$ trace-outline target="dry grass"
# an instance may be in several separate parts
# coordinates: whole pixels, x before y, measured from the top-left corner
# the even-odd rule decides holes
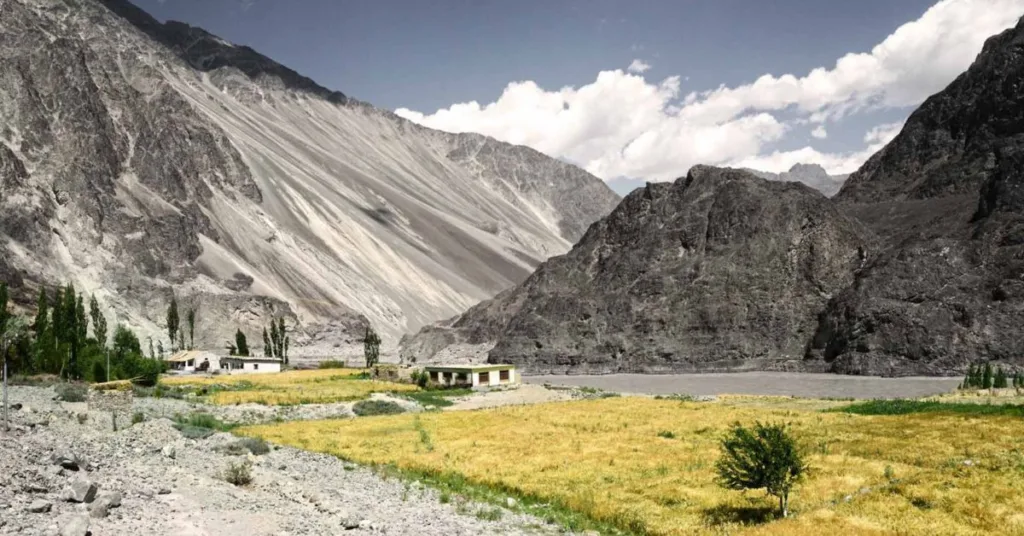
[[[193,385],[197,386],[208,385],[232,385],[248,383],[258,386],[266,386],[271,387],[319,381],[329,381],[357,375],[363,373],[365,369],[350,368],[352,369],[336,369],[294,370],[276,373],[227,374],[213,375],[197,375],[165,376],[160,379],[161,384],[173,386]]]
[[[614,398],[466,412],[450,412],[366,418],[346,421],[295,422],[245,428],[241,433],[280,443],[333,454],[363,463],[394,464],[403,469],[465,475],[470,481],[550,501],[624,528],[654,534],[731,533],[760,534],[909,534],[945,535],[1024,534],[1024,423],[1013,417],[927,414],[868,416],[714,403],[695,403],[637,398]],[[739,493],[715,485],[713,468],[721,436],[731,421],[749,423],[755,420],[788,421],[808,451],[813,473],[792,498],[794,518],[759,522],[775,504],[760,492]],[[658,437],[664,431],[671,431],[675,439]]]
[[[315,370],[289,371],[280,373],[223,375],[207,377],[169,377],[161,379],[162,384],[170,386],[205,386],[224,385],[228,390],[213,391],[207,398],[209,402],[222,405],[253,403],[269,405],[289,405],[319,403],[330,403],[363,399],[376,392],[405,392],[418,390],[417,386],[390,382],[355,379],[351,377],[364,371],[360,369],[319,369]]]

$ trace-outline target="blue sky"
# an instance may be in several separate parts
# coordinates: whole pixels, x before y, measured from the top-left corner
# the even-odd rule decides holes
[[[455,131],[477,131],[515,143],[523,143],[582,166],[605,179],[629,178],[663,180],[682,174],[693,163],[742,164],[778,171],[799,160],[815,160],[835,172],[849,171],[895,132],[916,104],[948,83],[971,62],[985,37],[1012,24],[1024,11],[1024,0],[860,0],[856,2],[809,0],[642,0],[528,0],[513,2],[494,0],[375,1],[367,0],[137,0],[137,4],[161,20],[174,19],[200,26],[232,42],[246,44],[327,86],[432,127]],[[760,76],[793,74],[797,82],[781,80],[750,88]],[[506,90],[515,82],[532,82],[510,93]],[[837,59],[860,53],[841,68]],[[824,76],[813,80],[807,75],[820,67]],[[721,86],[730,91],[706,94]],[[477,108],[453,105],[476,102]],[[576,92],[559,92],[568,85]]]

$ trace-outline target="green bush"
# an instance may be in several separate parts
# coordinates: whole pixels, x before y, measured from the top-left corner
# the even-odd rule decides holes
[[[209,428],[186,425],[175,425],[183,437],[196,440],[205,439],[211,436],[215,431]]]
[[[224,447],[224,451],[228,454],[233,455],[243,455],[250,452],[254,455],[263,455],[270,452],[270,447],[267,442],[260,438],[243,438]]]
[[[386,415],[403,413],[405,410],[401,405],[393,401],[377,400],[365,400],[356,403],[353,407],[353,412],[359,416]]]
[[[58,399],[65,402],[84,402],[87,400],[88,388],[85,384],[71,383],[61,383],[56,386],[55,389]]]
[[[327,360],[319,362],[318,367],[320,369],[341,369],[346,368],[346,362],[337,360]]]
[[[659,437],[667,439],[673,439],[676,437],[674,433],[670,431],[659,431],[657,435]]]
[[[251,466],[248,461],[241,463],[230,463],[223,473],[224,480],[236,486],[244,486],[252,483],[253,479],[251,472]]]
[[[145,417],[144,413],[140,412],[135,412],[132,417],[132,421],[131,421],[133,425],[141,423],[145,421]]]
[[[807,473],[808,467],[803,460],[795,441],[789,434],[785,424],[763,424],[757,421],[751,430],[735,423],[721,443],[722,456],[715,464],[721,486],[734,490],[765,489],[768,494],[778,498],[781,516],[788,516],[788,502],[790,491]]]

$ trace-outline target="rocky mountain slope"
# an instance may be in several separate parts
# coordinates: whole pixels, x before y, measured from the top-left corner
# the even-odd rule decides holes
[[[746,170],[760,177],[770,180],[800,182],[809,186],[819,191],[827,197],[832,197],[839,191],[848,176],[844,174],[838,175],[830,175],[824,168],[817,164],[795,164],[787,172],[775,173],[750,169]]]
[[[699,167],[673,185],[653,185],[629,195],[610,216],[596,223],[569,254],[548,261],[518,287],[403,341],[403,356],[408,359],[434,359],[450,345],[476,345],[492,362],[511,361],[531,372],[632,372],[734,369],[786,369],[886,375],[963,373],[969,363],[989,360],[1024,368],[1024,65],[1024,22],[989,40],[974,64],[943,91],[927,100],[908,120],[900,135],[848,179],[833,201],[795,184],[766,182],[743,172]]]
[[[163,334],[162,316],[173,290],[186,307],[198,307],[197,340],[203,346],[220,347],[237,326],[256,330],[271,316],[286,316],[299,325],[292,347],[320,346],[330,351],[370,322],[388,339],[453,314],[523,280],[544,258],[567,251],[591,222],[608,213],[619,200],[598,178],[531,150],[476,135],[455,135],[429,130],[325,88],[246,47],[235,46],[185,23],[160,23],[124,0],[0,0],[0,235],[6,255],[0,256],[0,274],[14,286],[21,303],[30,303],[39,285],[72,280],[80,291],[96,294],[112,321],[126,322],[156,338]]]
[[[443,327],[428,328],[404,344],[406,357],[430,356],[451,342],[474,344],[497,341],[489,356],[491,361],[518,363],[531,372],[656,372],[756,368],[787,369],[801,367],[807,337],[814,332],[818,314],[833,293],[850,284],[867,240],[861,225],[843,215],[826,197],[802,184],[762,180],[745,171],[698,166],[674,183],[652,184],[627,196],[612,214],[595,224],[568,254],[549,260],[518,287],[476,307]]]

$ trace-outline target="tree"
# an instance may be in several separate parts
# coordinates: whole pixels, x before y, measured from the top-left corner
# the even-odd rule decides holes
[[[165,351],[163,345],[162,340],[158,340],[157,344],[158,354],[161,360],[162,359],[163,359]]]
[[[105,317],[102,313],[95,295],[92,295],[90,301],[90,314],[92,322],[94,337],[101,347],[106,347],[107,341],[107,323]]]
[[[982,378],[982,384],[980,387],[984,389],[988,389],[992,388],[993,382],[993,373],[992,368],[990,363],[986,363],[984,367]]]
[[[273,351],[271,343],[268,334],[267,329],[263,328],[262,336],[264,344],[264,356],[269,357],[273,357]]]
[[[78,369],[78,338],[79,330],[78,325],[77,302],[73,285],[70,282],[65,289],[64,294],[64,302],[62,307],[64,320],[64,343],[67,350],[68,359],[65,373],[65,377],[69,379],[77,379],[80,377]]]
[[[364,355],[366,362],[366,367],[371,368],[379,362],[379,348],[381,341],[379,337],[373,329],[372,326],[367,326],[364,338]]]
[[[187,314],[187,320],[189,328],[189,349],[194,349],[195,347],[194,341],[195,321],[195,311],[194,307],[190,308]]]
[[[174,345],[177,338],[177,334],[179,326],[179,320],[178,309],[175,297],[172,292],[172,297],[168,308],[166,317],[167,327],[172,353],[174,350]]]
[[[290,337],[286,336],[284,340],[283,354],[285,363],[286,365],[288,362],[288,351],[290,343]]]
[[[52,338],[52,332],[49,320],[49,304],[46,292],[45,287],[41,287],[37,303],[37,310],[33,325],[33,329],[35,333],[35,346],[34,351],[36,364],[37,369],[46,370],[49,364],[49,358],[52,354],[53,343]]]
[[[239,329],[238,329],[235,336],[236,352],[238,356],[248,356],[250,355],[246,340],[245,334]]]
[[[284,365],[288,365],[288,359],[285,351],[286,339],[287,341],[285,321],[283,317],[278,319],[278,339],[275,351],[278,357],[282,359]]]
[[[765,489],[768,494],[778,498],[782,517],[788,517],[788,503],[790,491],[805,475],[809,468],[804,462],[795,442],[788,432],[785,424],[763,424],[757,421],[752,430],[735,423],[721,443],[722,456],[715,464],[721,486],[734,490]]]
[[[23,317],[15,316],[9,316],[7,312],[7,293],[6,284],[0,284],[0,332],[0,353],[3,359],[3,415],[5,432],[9,431],[8,408],[8,353],[10,348],[14,346],[27,335],[27,325]]]
[[[1008,379],[1006,374],[1000,365],[997,369],[993,381],[993,388],[1008,388]]]
[[[156,359],[152,337],[147,337],[148,341],[149,353],[149,357],[152,359]]]

